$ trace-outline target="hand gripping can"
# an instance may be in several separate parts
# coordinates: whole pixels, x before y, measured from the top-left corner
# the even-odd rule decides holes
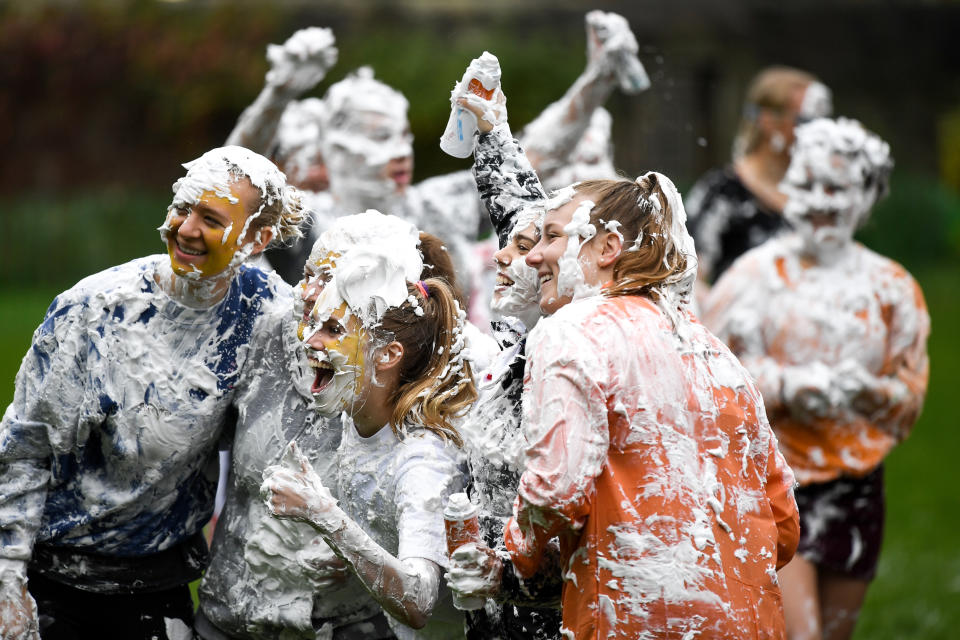
[[[485,100],[491,100],[500,82],[500,69],[498,59],[487,51],[481,57],[473,60],[467,69],[462,79],[455,87],[451,95],[451,113],[445,130],[440,140],[441,150],[454,157],[465,158],[473,154],[474,144],[474,136],[477,130],[477,119],[475,115],[458,104],[457,100],[469,93],[475,94]]]
[[[478,516],[480,507],[470,502],[466,493],[455,493],[449,497],[444,514],[448,554],[452,554],[456,549],[465,544],[481,542]],[[475,610],[484,606],[485,598],[478,597],[461,596],[454,592],[453,601],[456,608],[462,610]]]

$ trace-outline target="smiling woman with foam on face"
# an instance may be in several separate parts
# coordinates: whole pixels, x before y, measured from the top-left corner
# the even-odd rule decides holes
[[[324,324],[312,312],[321,293],[334,279],[334,267],[351,262],[352,251],[379,246],[395,257],[403,256],[403,275],[417,276],[422,263],[418,250],[418,233],[411,224],[371,211],[343,218],[321,235],[305,265],[300,265],[303,275],[290,324],[278,326],[274,340],[258,345],[249,356],[257,365],[253,382],[242,389],[238,404],[240,409],[225,507],[214,534],[211,563],[199,591],[200,609],[196,630],[200,637],[210,640],[325,637],[332,629],[332,638],[342,640],[376,640],[394,637],[381,607],[311,525],[273,518],[260,497],[264,469],[282,459],[290,459],[289,444],[293,440],[328,486],[337,490],[338,449],[342,436],[340,412],[364,376],[349,368],[361,360],[368,364],[366,331],[344,301],[330,300],[331,316],[345,324],[326,340],[326,353],[322,343],[310,353],[344,365],[349,369],[339,376],[343,393],[327,394],[328,401],[321,406],[310,391],[318,374],[329,374],[332,370],[308,367],[302,338],[320,334]],[[331,290],[352,289],[348,286],[331,284]],[[337,344],[346,332],[354,335]]]
[[[290,288],[242,262],[272,242],[296,235],[302,216],[297,194],[267,159],[235,146],[211,151],[187,165],[188,174],[174,185],[175,197],[162,230],[169,254],[139,259],[88,277],[54,300],[18,375],[15,397],[0,423],[0,595],[6,605],[0,613],[0,636],[27,637],[33,611],[24,584],[35,597],[44,634],[101,635],[104,615],[116,622],[112,632],[125,637],[166,637],[168,630],[191,625],[193,615],[188,583],[201,575],[207,547],[200,531],[213,510],[218,440],[236,407],[237,389],[248,383],[250,347],[270,337],[292,303]]]
[[[162,239],[167,244],[172,275],[158,274],[157,279],[168,292],[185,304],[207,307],[222,298],[241,264],[250,257],[259,254],[271,244],[280,244],[300,236],[299,227],[304,221],[298,190],[286,187],[284,176],[266,158],[240,147],[225,147],[208,152],[185,166],[189,173],[174,184],[174,199],[164,223],[159,229]]]
[[[791,493],[792,479],[765,418],[758,390],[730,352],[698,323],[688,308],[697,267],[680,197],[669,178],[651,171],[634,181],[589,181],[574,186],[548,205],[540,241],[525,258],[541,275],[541,308],[549,313],[528,336],[523,406],[526,458],[513,516],[504,529],[504,543],[513,566],[503,566],[499,557],[481,545],[457,549],[451,558],[450,585],[466,595],[498,596],[500,584],[558,568],[544,558],[558,537],[563,568],[562,623],[564,638],[694,637],[778,637],[784,628],[774,570],[788,561],[797,541],[796,507]]]
[[[314,526],[391,616],[395,633],[402,638],[448,637],[462,630],[462,617],[439,591],[440,571],[446,564],[442,507],[446,496],[461,489],[463,480],[458,469],[460,437],[454,423],[476,397],[469,364],[463,357],[463,315],[449,287],[440,279],[417,280],[422,267],[415,228],[388,238],[361,222],[379,216],[389,225],[391,219],[369,211],[358,219],[344,218],[322,236],[310,261],[315,278],[304,283],[302,336],[315,377],[312,389],[318,410],[330,413],[345,411],[343,440],[337,454],[336,500],[309,465],[271,467],[265,472],[264,487],[269,507],[277,516],[297,519]]]

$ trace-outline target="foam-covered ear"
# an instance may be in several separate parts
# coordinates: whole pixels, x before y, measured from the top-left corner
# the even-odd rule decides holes
[[[601,268],[611,267],[620,256],[623,250],[623,239],[621,234],[612,232],[608,232],[604,237],[597,239],[602,242],[600,254],[597,259],[598,266]]]
[[[393,341],[381,348],[376,360],[376,372],[385,372],[395,368],[399,365],[403,358],[404,352],[404,347],[399,341]]]
[[[253,231],[254,245],[251,255],[256,255],[265,250],[272,240],[274,236],[274,228],[269,226],[265,226],[261,228]]]

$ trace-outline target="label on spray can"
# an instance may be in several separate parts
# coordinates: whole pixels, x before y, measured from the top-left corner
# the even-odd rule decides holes
[[[473,60],[467,69],[461,81],[457,83],[451,94],[451,113],[445,130],[440,140],[440,147],[446,153],[454,157],[463,158],[469,157],[473,153],[474,145],[474,137],[477,130],[477,118],[473,113],[459,105],[456,101],[471,92],[485,100],[491,100],[500,82],[500,68],[498,59],[487,51],[478,58]]]

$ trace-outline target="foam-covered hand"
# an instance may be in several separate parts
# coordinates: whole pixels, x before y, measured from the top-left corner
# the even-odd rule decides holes
[[[500,589],[503,564],[501,560],[494,551],[485,545],[474,543],[469,543],[459,547],[451,554],[449,567],[445,577],[450,589],[460,595],[468,597],[495,597]]]
[[[895,378],[887,376],[875,376],[854,360],[846,360],[836,367],[835,374],[839,386],[846,396],[848,405],[852,411],[869,418],[878,412],[886,409],[900,402],[908,395],[908,391],[903,383]]]
[[[475,132],[487,133],[495,126],[506,121],[505,97],[500,88],[501,71],[498,58],[485,50],[481,56],[472,60],[460,81],[456,83],[451,93],[451,113],[440,141],[440,147],[445,153],[458,158],[466,158],[473,153],[476,139]]]
[[[650,87],[650,80],[637,56],[639,46],[627,20],[618,14],[594,10],[586,14],[588,65],[597,68],[599,72],[605,75],[615,75],[621,90],[627,93],[638,93]]]
[[[288,518],[308,523],[322,531],[328,532],[337,529],[342,522],[343,516],[336,499],[323,484],[319,476],[294,444],[293,451],[299,464],[299,470],[294,470],[282,465],[271,465],[264,470],[264,479],[261,489],[261,495],[265,500],[268,509],[275,517]]]
[[[338,54],[333,33],[329,28],[311,27],[296,32],[282,45],[269,44],[267,48],[267,59],[270,64],[270,69],[266,75],[266,84],[298,94],[310,89],[322,80],[330,68],[336,63]]]
[[[35,601],[27,590],[26,580],[9,578],[5,576],[0,582],[0,638],[7,640],[40,640],[38,620]]]
[[[822,362],[812,362],[806,365],[785,367],[783,371],[781,393],[784,404],[795,418],[799,420],[819,419],[837,417],[846,407],[846,395],[838,385],[833,371]]]
[[[477,117],[477,128],[482,133],[489,133],[494,127],[507,122],[506,98],[502,91],[497,89],[491,99],[488,100],[474,94],[467,94],[458,100],[458,103]]]

